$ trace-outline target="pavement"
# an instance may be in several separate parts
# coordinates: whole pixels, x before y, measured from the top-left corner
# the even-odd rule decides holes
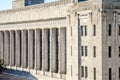
[[[17,76],[5,74],[0,74],[0,80],[28,80],[28,79]]]

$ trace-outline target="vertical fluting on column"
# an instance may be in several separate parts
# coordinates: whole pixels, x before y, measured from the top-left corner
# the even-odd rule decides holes
[[[28,31],[26,30],[22,30],[22,35],[21,33],[22,41],[21,39],[22,45],[21,44],[22,48],[21,51],[22,49],[22,62],[21,66],[24,68],[27,68],[28,66]]]
[[[4,39],[4,60],[7,65],[9,65],[9,33],[10,32],[6,31],[3,33],[5,34]]]
[[[4,55],[3,49],[5,48],[3,48],[4,46],[3,47],[4,39],[4,32],[2,31],[0,31],[0,60],[1,58],[3,61],[4,57],[3,59]]]
[[[42,70],[44,71],[48,71],[48,51],[49,53],[48,48],[48,29],[43,29],[42,32]]]
[[[42,63],[41,64],[42,60],[42,56],[41,58],[42,54],[41,51],[42,53],[42,45],[41,47],[42,43],[42,37],[41,39],[42,35],[41,37],[42,34],[40,29],[36,29],[35,34],[35,69],[37,70],[41,70],[42,66],[41,67]]]
[[[34,30],[29,30],[28,33],[28,61],[29,67],[28,65],[29,69],[33,69],[35,65],[34,66],[35,58],[35,53],[34,50],[35,52],[34,47],[35,49],[34,42],[35,42],[34,39],[35,41],[34,36]]]
[[[21,58],[20,51],[20,31],[18,30],[15,31],[15,37],[16,41],[15,44],[16,42],[15,46],[16,44],[15,51],[15,55],[16,53],[15,57],[16,56],[15,58],[16,62],[16,66],[19,67],[20,67],[20,56]]]
[[[50,29],[50,71],[52,72],[56,72],[57,71],[56,68],[57,70],[56,65],[56,60],[57,62],[56,57],[56,46],[57,48],[56,43],[57,45],[56,40],[56,28],[52,29]]]
[[[60,28],[59,31],[59,73],[61,74],[65,74],[66,72],[66,28]]]
[[[15,31],[10,31],[10,63],[11,61],[10,65],[13,66],[15,65]]]

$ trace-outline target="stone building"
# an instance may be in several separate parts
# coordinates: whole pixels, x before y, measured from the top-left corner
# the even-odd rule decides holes
[[[0,11],[0,58],[6,62],[8,68],[18,70],[25,71],[29,72],[37,78],[43,80],[120,80],[120,41],[120,0],[61,0],[53,2],[34,5],[25,7],[24,0],[17,0],[13,2],[13,9],[10,10]]]

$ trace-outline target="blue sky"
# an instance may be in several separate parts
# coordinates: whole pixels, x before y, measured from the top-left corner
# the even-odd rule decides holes
[[[0,0],[0,10],[2,10],[11,9],[12,7],[12,0]],[[55,0],[45,0],[45,2],[48,2],[53,1]]]

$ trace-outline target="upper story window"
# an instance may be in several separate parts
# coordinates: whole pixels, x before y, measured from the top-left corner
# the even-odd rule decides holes
[[[78,0],[78,2],[84,1],[88,1],[86,0]]]
[[[88,56],[88,47],[86,46],[81,46],[81,56]]]
[[[93,36],[96,36],[96,25],[93,25]]]
[[[87,26],[85,25],[86,26],[81,26],[81,36],[87,36]]]
[[[44,0],[25,0],[25,6],[27,6],[37,4],[44,3]]]
[[[119,29],[118,28],[119,32],[118,34],[120,35],[120,25],[118,25]]]
[[[111,36],[112,34],[112,28],[111,24],[109,24],[108,29],[108,36]]]
[[[120,45],[119,47],[119,52],[118,53],[120,58]]]
[[[110,45],[108,48],[108,57],[111,58],[112,49]]]

